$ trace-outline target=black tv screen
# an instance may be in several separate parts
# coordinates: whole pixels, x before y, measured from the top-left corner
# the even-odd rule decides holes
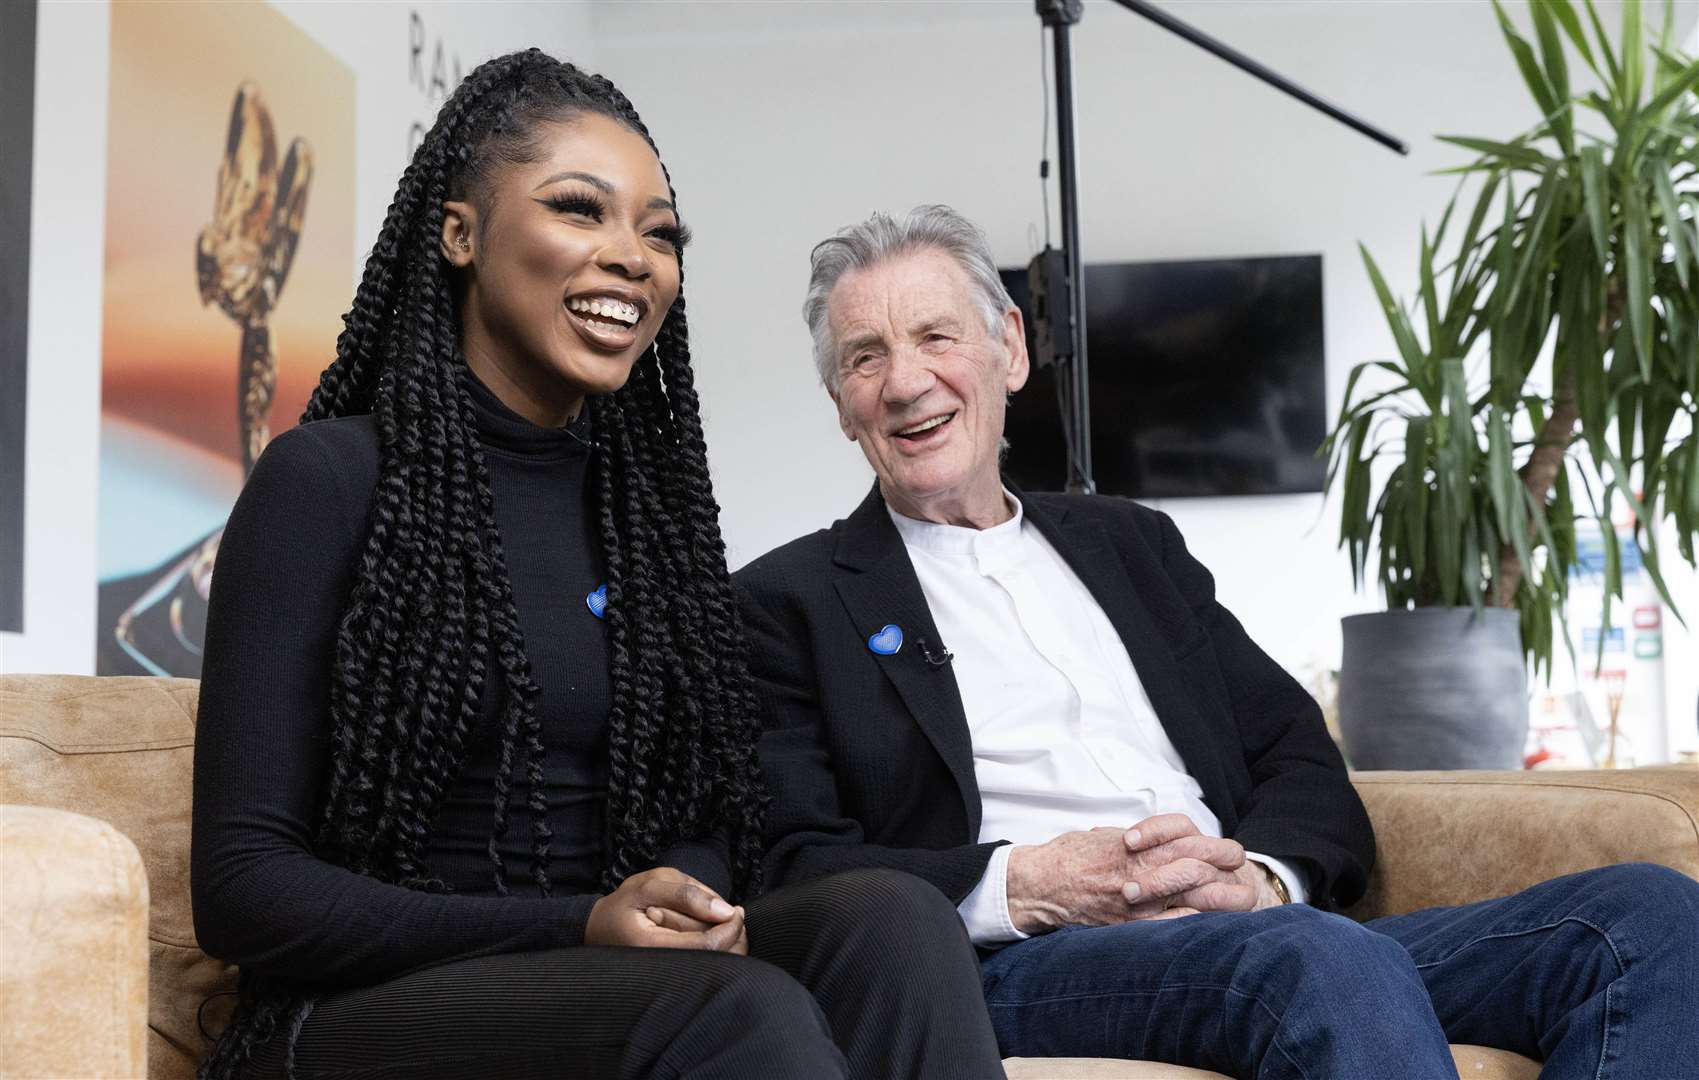
[[[1099,491],[1148,499],[1321,491],[1325,464],[1314,455],[1326,428],[1321,256],[1304,256],[1087,265],[1085,271],[1093,465]],[[1018,485],[1035,490],[1059,490],[1066,484],[1066,454],[1053,371],[1035,367],[1028,383],[1010,405],[1005,429],[1010,445],[1005,470]],[[1002,279],[1027,318],[1029,351],[1035,356],[1026,269],[1003,270]]]

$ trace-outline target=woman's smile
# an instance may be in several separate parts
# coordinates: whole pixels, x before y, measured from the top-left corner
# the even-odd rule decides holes
[[[639,340],[638,328],[650,306],[648,300],[635,290],[612,288],[601,288],[577,293],[567,297],[564,307],[568,320],[577,332],[593,347],[615,352],[627,350]]]

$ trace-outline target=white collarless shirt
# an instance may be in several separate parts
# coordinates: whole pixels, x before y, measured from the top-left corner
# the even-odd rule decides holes
[[[1040,532],[1025,521],[1020,501],[1005,491],[1014,516],[985,530],[920,521],[889,511],[908,552],[944,646],[953,654],[952,666],[970,731],[975,772],[983,807],[979,840],[1039,845],[1063,833],[1101,826],[1129,827],[1157,813],[1184,813],[1206,835],[1221,836],[1220,825],[1163,728],[1118,633],[1083,583]],[[1010,919],[1006,890],[1009,844],[996,848],[981,881],[958,907],[974,943],[995,946],[1025,937]],[[1306,899],[1302,878],[1278,859],[1246,853],[1279,875],[1297,902]]]

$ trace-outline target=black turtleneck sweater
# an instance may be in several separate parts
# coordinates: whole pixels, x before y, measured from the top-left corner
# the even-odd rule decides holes
[[[481,725],[429,835],[428,865],[454,892],[434,895],[380,883],[317,858],[311,839],[329,759],[328,688],[338,619],[353,583],[378,476],[379,445],[370,415],[304,424],[277,437],[263,453],[233,510],[220,545],[211,594],[197,732],[191,872],[197,937],[206,952],[256,970],[330,984],[371,983],[420,966],[471,956],[577,945],[599,890],[607,769],[606,727],[611,698],[605,631],[585,600],[603,581],[592,486],[589,409],[565,429],[541,428],[516,415],[467,374],[526,651],[539,689],[550,825],[552,898],[541,898],[530,881],[530,823],[524,806],[522,758],[516,766],[514,802],[502,851],[512,896],[497,895],[487,847],[492,830],[499,677],[488,678]],[[685,842],[665,852],[658,864],[679,867],[724,894],[730,884],[723,842]]]

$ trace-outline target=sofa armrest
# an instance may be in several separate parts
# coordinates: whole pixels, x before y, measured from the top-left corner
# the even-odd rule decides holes
[[[1360,920],[1432,907],[1461,904],[1510,894],[1553,877],[1621,862],[1650,862],[1666,865],[1699,879],[1699,771],[1689,765],[1620,770],[1505,772],[1489,771],[1353,772],[1353,781],[1368,810],[1377,839],[1377,861],[1366,896],[1346,913]]]
[[[0,1068],[6,1077],[142,1077],[146,1075],[148,960],[148,884],[136,846],[109,824],[86,816],[46,807],[0,805],[0,990]]]

